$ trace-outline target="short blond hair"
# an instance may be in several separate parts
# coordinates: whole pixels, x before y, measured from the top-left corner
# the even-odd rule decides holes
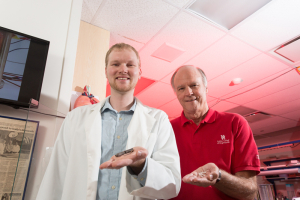
[[[139,55],[136,49],[130,45],[125,43],[117,43],[111,47],[110,48],[107,52],[106,54],[105,61],[105,67],[109,66],[108,65],[108,58],[112,51],[115,49],[121,50],[126,49],[131,49],[136,55],[138,59],[139,68],[140,66],[141,68],[141,64]]]

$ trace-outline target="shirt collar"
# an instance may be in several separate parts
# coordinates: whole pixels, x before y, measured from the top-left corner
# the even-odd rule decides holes
[[[105,111],[106,109],[111,110],[117,113],[118,112],[114,109],[112,107],[109,101],[110,97],[108,98],[107,98],[105,102],[103,107],[101,109],[101,113]],[[134,103],[128,111],[130,111],[134,112],[136,107],[137,102],[135,98],[134,99]],[[126,112],[125,110],[124,112]]]
[[[208,112],[204,119],[204,120],[201,121],[201,123],[205,123],[203,122],[209,123],[213,123],[216,119],[216,114],[217,114],[215,110],[212,110],[210,107],[208,111]],[[193,120],[189,120],[185,117],[184,112],[185,111],[182,111],[181,116],[181,125],[182,127],[185,123],[190,122]]]

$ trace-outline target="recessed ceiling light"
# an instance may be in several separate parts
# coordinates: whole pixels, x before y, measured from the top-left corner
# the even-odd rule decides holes
[[[243,80],[242,78],[235,78],[230,82],[229,86],[232,86],[240,84]]]

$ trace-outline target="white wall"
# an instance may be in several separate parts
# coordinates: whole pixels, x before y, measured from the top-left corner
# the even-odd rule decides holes
[[[12,1],[4,0],[0,0],[0,26],[30,35],[50,41],[50,46],[48,54],[47,63],[41,93],[40,103],[54,110],[58,110],[63,113],[67,113],[69,106],[75,61],[80,20],[82,5],[82,0],[18,0]],[[63,119],[31,113],[29,119],[40,121],[39,131],[37,135],[35,148],[29,176],[25,198],[27,200],[31,200],[35,199],[45,168],[45,163],[43,159],[45,156],[47,147],[52,147]],[[21,110],[17,110],[0,104],[0,115],[22,118],[26,118],[26,112]]]

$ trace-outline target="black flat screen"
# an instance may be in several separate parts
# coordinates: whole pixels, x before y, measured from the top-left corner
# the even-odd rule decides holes
[[[45,69],[49,45],[49,41],[44,40],[28,35],[4,28],[0,26],[0,103],[12,105],[16,107],[28,107],[30,99],[32,98],[39,101],[42,83]]]

